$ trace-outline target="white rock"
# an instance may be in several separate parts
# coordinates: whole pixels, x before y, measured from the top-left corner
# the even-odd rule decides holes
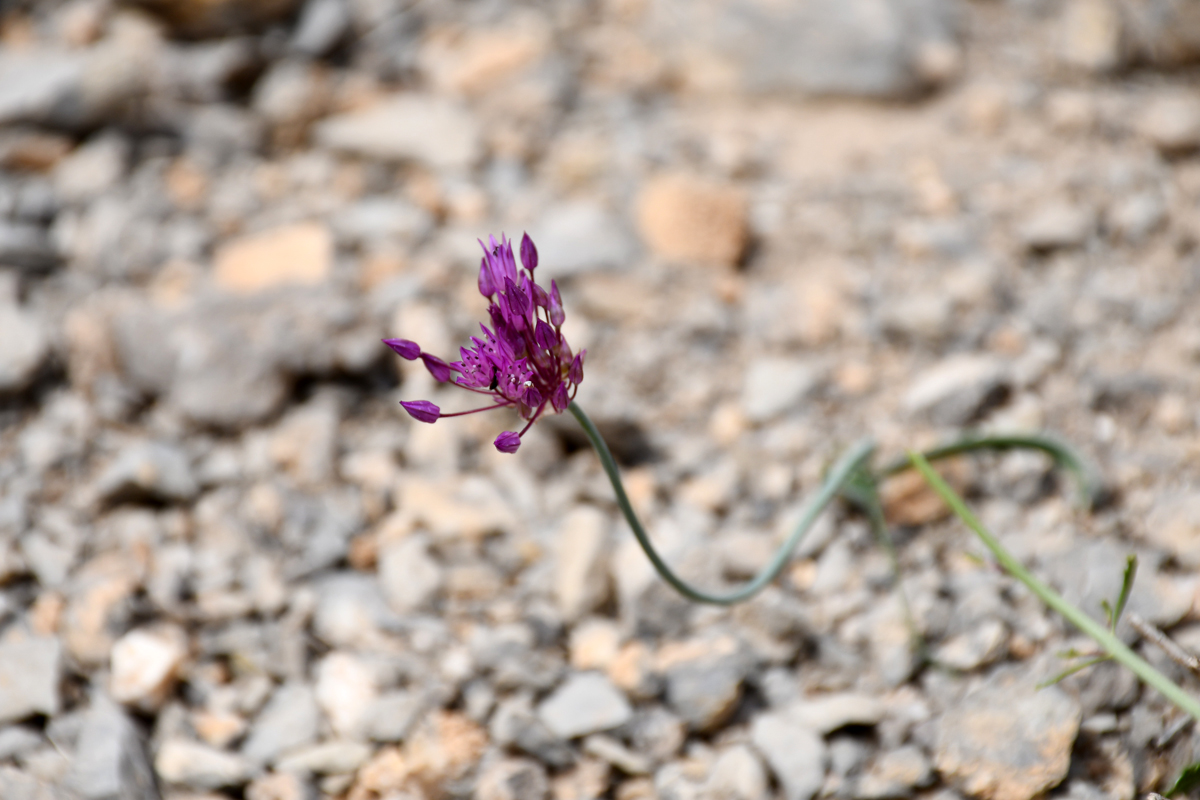
[[[335,731],[340,735],[352,738],[361,735],[364,725],[378,697],[375,676],[369,666],[356,656],[343,652],[336,652],[327,656],[317,665],[315,691],[317,702],[325,713]]]
[[[35,714],[55,715],[59,710],[59,690],[62,646],[56,638],[31,638],[23,641],[0,644],[0,724],[19,720]]]
[[[200,789],[215,789],[241,785],[250,778],[250,766],[247,760],[235,754],[221,751],[211,747],[181,738],[172,738],[162,743],[155,761],[155,767],[160,778],[169,783]]]
[[[537,715],[552,732],[565,739],[608,730],[622,725],[632,717],[632,709],[624,696],[604,675],[592,672],[574,674],[537,707]]]
[[[379,553],[378,576],[384,595],[392,609],[401,614],[410,612],[424,605],[441,587],[444,579],[442,566],[429,554],[427,538],[421,535],[411,535],[397,541],[386,544]]]
[[[336,740],[322,743],[303,748],[292,753],[278,762],[275,769],[280,772],[304,772],[320,774],[342,774],[352,772],[360,766],[371,756],[372,748],[361,742]]]
[[[145,710],[152,710],[161,706],[173,689],[178,672],[187,655],[187,636],[183,630],[174,626],[162,626],[130,631],[113,645],[110,660],[111,668],[110,693],[117,702],[135,705]]]
[[[538,274],[550,279],[598,269],[626,267],[637,251],[636,244],[630,233],[612,213],[597,204],[585,201],[574,201],[552,207],[531,229],[531,236],[537,244],[539,252]]]
[[[790,720],[796,724],[822,734],[827,734],[847,725],[873,725],[881,721],[885,709],[883,703],[880,699],[866,695],[851,693],[837,693],[824,696],[808,698],[795,702],[787,707],[786,712]]]
[[[1077,247],[1083,245],[1096,226],[1094,215],[1089,209],[1062,202],[1052,202],[1033,210],[1019,226],[1018,234],[1023,244],[1029,249],[1040,251]]]
[[[818,380],[817,372],[809,365],[795,359],[772,357],[763,357],[751,362],[745,376],[742,394],[742,406],[746,417],[755,422],[764,422],[794,407],[816,387]]]
[[[556,557],[554,589],[560,611],[566,620],[575,620],[603,604],[609,596],[611,583],[609,571],[608,546],[609,521],[601,511],[590,506],[579,506],[570,511],[562,520],[556,541]]]
[[[955,354],[919,374],[903,397],[903,405],[906,412],[913,415],[928,415],[935,423],[955,425],[968,422],[999,393],[1005,390],[1006,372],[1002,364],[991,356],[972,354]]]
[[[23,390],[32,382],[43,362],[49,354],[49,341],[43,325],[40,319],[11,305],[0,305],[0,393]]]
[[[388,160],[417,160],[436,168],[464,169],[476,161],[481,149],[478,123],[468,111],[449,100],[420,94],[398,94],[365,109],[332,117],[317,125],[314,132],[315,138],[320,145],[366,157]]]
[[[797,724],[785,715],[777,713],[758,714],[751,727],[751,741],[755,748],[763,755],[782,788],[787,800],[809,800],[821,786],[824,779],[826,755],[826,744],[813,730]]]

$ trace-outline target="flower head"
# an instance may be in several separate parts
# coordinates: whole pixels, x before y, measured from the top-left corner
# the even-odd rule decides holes
[[[521,437],[544,411],[561,413],[572,400],[583,377],[583,361],[587,350],[573,353],[561,331],[565,316],[557,284],[552,280],[549,293],[536,283],[533,273],[538,264],[538,251],[529,236],[524,234],[519,251],[522,268],[518,270],[511,240],[490,238],[487,245],[480,241],[483,252],[478,278],[479,291],[489,301],[488,314],[491,327],[481,324],[481,336],[470,337],[471,347],[460,347],[460,360],[449,363],[422,351],[414,341],[384,338],[383,343],[406,360],[420,359],[436,380],[447,383],[456,372],[455,386],[493,398],[490,405],[468,411],[443,414],[435,404],[427,401],[405,401],[400,404],[416,420],[433,424],[438,419],[512,406],[527,423],[520,432],[504,431],[493,442],[498,451],[512,454],[520,447]]]

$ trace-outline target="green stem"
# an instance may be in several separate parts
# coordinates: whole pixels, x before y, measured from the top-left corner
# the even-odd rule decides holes
[[[1067,470],[1075,480],[1080,503],[1086,508],[1092,507],[1100,496],[1102,488],[1100,481],[1088,463],[1068,445],[1048,435],[1028,434],[1013,434],[1009,435],[969,435],[943,446],[926,451],[921,456],[930,462],[978,450],[1034,449],[1046,453],[1061,467]],[[880,479],[911,469],[914,463],[906,456],[887,464],[878,474]]]
[[[1127,667],[1146,683],[1194,718],[1200,721],[1200,703],[1139,656],[1106,628],[1072,605],[1030,573],[1016,558],[1012,556],[972,513],[961,499],[932,468],[926,458],[914,452],[909,454],[913,465],[947,504],[980,539],[1005,569],[1027,587],[1046,604],[1095,641],[1115,660]]]
[[[810,501],[795,528],[767,565],[752,579],[740,588],[725,594],[713,594],[696,588],[679,577],[660,556],[640,522],[624,489],[616,463],[602,436],[582,409],[573,400],[568,407],[583,429],[596,452],[613,488],[620,509],[646,555],[662,578],[685,597],[698,602],[719,605],[731,605],[750,598],[778,577],[788,562],[793,551],[801,542],[822,511],[865,464],[874,452],[874,444],[869,441],[859,442],[838,460],[814,498]]]

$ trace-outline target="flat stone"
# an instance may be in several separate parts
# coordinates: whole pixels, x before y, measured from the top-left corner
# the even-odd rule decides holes
[[[826,745],[819,735],[811,729],[800,725],[784,714],[774,712],[756,715],[750,730],[751,742],[757,751],[761,753],[781,786],[787,800],[808,800],[814,796],[824,781],[826,758]]]
[[[160,778],[166,782],[191,788],[212,790],[239,786],[250,780],[251,764],[239,755],[218,750],[209,746],[180,738],[171,738],[161,744],[155,762],[155,767]]]
[[[559,609],[565,620],[572,621],[596,609],[609,599],[612,582],[609,569],[609,520],[604,513],[591,506],[577,506],[563,516],[556,540],[554,590]]]
[[[372,747],[361,742],[342,740],[335,740],[308,746],[293,751],[278,761],[275,768],[280,772],[305,772],[325,775],[350,773],[365,763],[372,753]]]
[[[60,702],[59,686],[61,675],[62,646],[56,638],[30,638],[25,640],[0,644],[0,724],[17,721],[35,714],[54,715],[58,713]]]
[[[884,715],[885,707],[880,699],[867,695],[852,693],[839,693],[824,696],[807,698],[790,704],[785,710],[789,718],[796,724],[822,734],[828,734],[848,725],[872,726],[880,722]]]
[[[553,732],[533,711],[531,697],[527,694],[519,694],[501,701],[492,715],[489,724],[489,734],[492,741],[499,745],[511,747],[533,756],[543,763],[556,768],[564,768],[576,763],[575,752],[566,739]]]
[[[943,776],[955,781],[964,791],[987,800],[1028,800],[1057,785],[1066,777],[1081,715],[1078,702],[1056,686],[1037,689],[1024,669],[999,669],[986,682],[944,713],[938,722],[934,752],[935,766]]]
[[[312,786],[308,778],[294,773],[266,773],[255,778],[245,788],[245,800],[314,800],[317,796],[316,788]]]
[[[1060,22],[1061,28],[1061,58],[1069,65],[1093,73],[1106,73],[1114,71],[1126,65],[1129,59],[1129,48],[1126,42],[1127,34],[1119,5],[1111,0],[1072,0],[1066,6]]]
[[[529,759],[519,758],[503,758],[490,763],[481,771],[474,795],[477,800],[545,800],[549,794],[550,787],[545,768],[536,762]]]
[[[1166,155],[1181,155],[1196,150],[1200,145],[1200,101],[1189,93],[1176,93],[1153,98],[1139,116],[1138,129],[1144,138]]]
[[[184,451],[174,445],[157,442],[139,442],[126,447],[101,474],[95,483],[94,492],[102,503],[116,503],[132,501],[179,502],[190,500],[199,492],[199,486],[193,475],[189,459]]]
[[[715,760],[705,785],[706,792],[718,797],[732,798],[730,800],[754,800],[768,796],[768,778],[762,760],[754,750],[745,744],[739,744],[724,750]]]
[[[737,189],[683,174],[653,177],[642,189],[637,200],[637,220],[642,237],[653,251],[662,258],[675,261],[711,263],[732,266],[738,262],[748,242],[747,204],[744,195]]]
[[[1145,541],[1168,552],[1185,567],[1193,569],[1200,567],[1200,494],[1190,490],[1162,494],[1137,534]]]
[[[307,745],[316,739],[320,720],[320,711],[313,689],[302,684],[290,684],[279,687],[255,720],[241,751],[247,760],[253,763],[270,763],[287,751]]]
[[[49,341],[45,328],[40,318],[13,305],[0,303],[0,394],[20,391],[28,387],[37,375],[50,352]]]
[[[95,695],[85,717],[76,745],[73,760],[65,783],[90,800],[160,800],[155,777],[146,746],[136,726],[115,703],[102,695]]]
[[[1035,209],[1026,216],[1018,227],[1018,236],[1023,244],[1030,250],[1043,252],[1052,250],[1078,247],[1084,244],[1095,229],[1095,216],[1089,209],[1062,202],[1052,202]]]
[[[551,207],[531,228],[530,234],[536,243],[539,251],[538,277],[540,281],[604,269],[628,267],[636,255],[637,247],[628,229],[611,211],[595,203],[586,201],[572,201]]]
[[[348,571],[331,573],[315,583],[318,598],[313,617],[313,632],[328,645],[352,647],[369,642],[380,630],[394,627],[398,621],[396,614],[391,610],[375,577],[356,572]]]
[[[42,225],[4,220],[0,220],[0,263],[19,268],[27,272],[38,273],[48,271],[60,262],[61,257],[48,232]]]
[[[971,671],[996,660],[1007,652],[1008,631],[1003,622],[995,619],[982,621],[968,630],[941,643],[936,650],[934,657],[936,662],[961,671]]]
[[[395,690],[380,694],[371,705],[363,726],[370,739],[383,742],[398,742],[406,738],[419,718],[429,707],[429,699],[419,691]]]
[[[322,146],[370,158],[385,160],[416,160],[435,168],[466,169],[478,159],[481,147],[478,124],[472,115],[462,107],[444,98],[418,94],[400,94],[392,96],[364,109],[335,116],[318,123],[314,131],[315,140]]]
[[[819,375],[813,367],[800,360],[780,357],[761,357],[751,361],[745,374],[741,397],[742,408],[747,418],[755,422],[764,422],[797,407],[818,385]]]
[[[111,669],[110,692],[117,702],[134,705],[145,710],[154,710],[161,706],[174,687],[177,675],[187,655],[187,634],[180,628],[169,625],[131,630],[114,644],[110,660]]]
[[[324,224],[316,222],[302,222],[242,237],[224,244],[217,250],[214,259],[214,281],[219,288],[238,294],[251,294],[284,285],[318,285],[326,280],[332,268],[333,250],[332,235]]]
[[[551,731],[562,738],[567,739],[608,730],[622,725],[632,717],[632,710],[627,700],[606,677],[597,672],[575,673],[538,706],[537,715]]]
[[[315,695],[318,703],[329,720],[335,732],[342,736],[353,737],[361,735],[378,695],[374,673],[368,665],[355,655],[344,652],[334,652],[322,659],[316,667]]]
[[[912,796],[915,789],[925,787],[931,783],[934,777],[930,761],[916,745],[907,745],[883,754],[858,781],[854,790],[854,800],[893,800]]]
[[[77,53],[41,48],[6,48],[0,55],[0,125],[21,122],[42,122],[50,120],[60,108],[80,93],[84,76],[85,58]]]
[[[742,683],[748,665],[738,642],[728,636],[713,638],[701,638],[661,648],[658,656],[659,668],[665,674],[667,705],[695,731],[712,731],[727,720],[736,708],[741,696]]]
[[[729,82],[746,92],[901,98],[932,88],[956,76],[959,58],[955,30],[956,6],[943,0],[889,0],[880,3],[867,0],[809,0],[780,4],[748,2],[744,0],[708,0],[699,4],[680,0],[655,4],[653,20],[664,43],[694,56],[700,50],[720,70],[721,82],[712,88],[729,90]]]
[[[975,354],[957,354],[948,357],[917,375],[903,397],[903,409],[911,415],[926,416],[937,424],[960,425],[971,421],[1006,391],[1006,372],[1002,364],[991,356]]]
[[[393,610],[399,614],[409,613],[428,603],[444,584],[444,570],[430,553],[428,537],[414,534],[382,546],[378,558],[378,578],[384,596]]]
[[[128,141],[122,137],[113,135],[103,135],[90,140],[56,165],[53,176],[55,190],[62,199],[69,202],[85,202],[109,191],[124,177],[130,149]]]
[[[308,0],[304,5],[299,19],[292,35],[291,47],[300,52],[313,57],[323,56],[338,44],[349,28],[351,21],[351,13],[344,0]]]

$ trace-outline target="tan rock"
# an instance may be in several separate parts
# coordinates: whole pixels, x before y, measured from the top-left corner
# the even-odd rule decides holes
[[[642,237],[657,255],[672,260],[707,262],[731,266],[737,263],[748,242],[747,202],[742,192],[730,186],[718,184],[684,174],[668,174],[653,178],[642,188],[637,205],[637,220]]]
[[[332,267],[333,243],[331,234],[323,224],[316,222],[306,222],[286,226],[239,238],[224,245],[218,250],[215,259],[214,279],[218,287],[237,294],[250,294],[284,285],[314,285],[322,283],[328,276]]]
[[[99,664],[108,658],[122,623],[128,612],[127,603],[139,581],[133,565],[125,558],[115,553],[98,556],[87,564],[77,573],[64,617],[62,631],[64,644],[74,658],[86,664]]]
[[[917,471],[909,470],[887,479],[880,488],[880,496],[886,517],[891,524],[918,525],[927,524],[944,518],[950,514],[950,510]],[[940,462],[935,467],[945,480],[957,491],[961,493],[970,480],[970,465],[960,457]]]
[[[612,665],[619,651],[621,637],[619,628],[614,622],[600,617],[594,617],[583,621],[573,628],[570,635],[569,648],[570,663],[576,670],[606,670]]]
[[[185,632],[176,626],[163,626],[130,631],[113,645],[110,661],[111,665],[110,693],[115,700],[149,711],[160,707],[173,690],[178,673],[187,655],[187,637]]]

